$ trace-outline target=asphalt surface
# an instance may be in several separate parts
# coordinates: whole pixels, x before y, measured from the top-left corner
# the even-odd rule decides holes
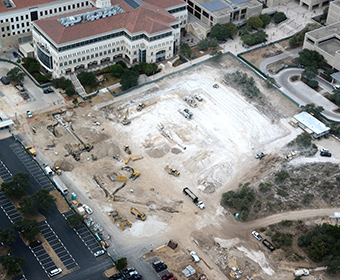
[[[65,217],[59,213],[55,206],[50,212],[42,211],[40,213],[45,216],[47,222],[55,235],[53,238],[45,225],[42,231],[45,238],[50,236],[52,239],[58,239],[60,240],[59,244],[49,244],[53,247],[54,245],[57,254],[65,266],[70,269],[70,273],[62,277],[53,277],[60,279],[107,279],[103,274],[104,271],[112,266],[111,260],[105,255],[95,258],[93,254],[74,230],[69,227],[66,223]],[[22,172],[30,174],[25,165],[30,166],[30,156],[25,153],[20,155],[20,160],[18,156],[17,148],[19,144],[12,138],[8,138],[0,141],[0,159],[11,174]],[[22,268],[27,279],[49,279],[46,273],[29,248],[25,246],[21,239],[18,237],[15,243],[11,245],[15,250],[14,255],[27,259],[27,264]],[[35,169],[31,174],[30,184],[34,187],[27,192],[32,194],[42,188],[41,185],[35,178],[36,177],[41,181],[41,177]],[[0,226],[3,228],[10,227],[11,223],[3,210],[0,210]]]

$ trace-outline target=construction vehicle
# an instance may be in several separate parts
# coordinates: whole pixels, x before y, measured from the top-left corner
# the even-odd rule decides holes
[[[129,166],[125,166],[120,169],[124,170],[129,171],[131,175],[130,176],[129,178],[134,180],[138,178],[140,176],[140,172],[138,171],[133,169],[133,168]]]
[[[179,172],[175,169],[170,168],[168,164],[165,168],[166,171],[170,174],[176,177],[178,177],[180,174],[180,172]]]
[[[89,152],[93,149],[93,145],[89,144],[88,144],[81,142],[82,143],[78,143],[79,148],[85,151]]]
[[[178,110],[185,118],[190,119],[191,119],[193,115],[194,114],[190,112],[189,109],[185,108],[183,109]]]
[[[104,240],[100,241],[100,242],[102,246],[103,247],[108,248],[109,246],[108,242],[106,241],[102,241]]]
[[[197,107],[197,103],[193,97],[186,97],[188,96],[184,97],[184,101],[185,101],[192,107]]]
[[[128,118],[128,109],[127,109],[125,114],[121,122],[123,125],[127,125],[131,123],[131,122]]]
[[[129,156],[131,153],[131,151],[128,145],[126,145],[124,146],[124,150]]]
[[[143,221],[145,221],[147,217],[146,214],[145,214],[141,212],[137,209],[133,207],[131,207],[131,214],[135,215],[136,217],[137,218]]]
[[[36,150],[31,147],[33,146],[26,146],[25,149],[26,150],[33,156],[36,156]]]
[[[146,107],[146,103],[144,102],[140,103],[139,103],[137,107],[137,111],[141,111],[142,109]]]
[[[135,160],[143,159],[143,156],[139,155],[137,156],[135,156],[131,157],[132,161],[137,161]]]
[[[65,195],[66,195],[70,192],[69,191],[67,187],[63,182],[58,176],[53,176],[53,180],[55,185],[56,185],[57,189]]]
[[[131,159],[131,156],[130,155],[126,158],[125,163],[126,164],[128,164]]]
[[[128,219],[123,219],[125,220],[120,220],[119,224],[122,230],[123,230],[128,227],[131,227],[132,226]]]
[[[203,202],[199,200],[197,196],[187,187],[186,186],[183,190],[183,193],[191,198],[194,204],[202,210],[206,207],[205,206]]]
[[[58,165],[55,165],[53,169],[53,170],[57,175],[61,175],[62,173],[62,171]]]
[[[203,100],[203,99],[200,95],[196,94],[195,93],[194,98],[196,98],[196,100],[198,100],[200,102],[204,101]]]
[[[111,176],[111,180],[115,182],[115,181],[126,182],[127,181],[127,177],[119,176]]]
[[[121,220],[122,218],[120,214],[117,210],[116,210],[109,212],[109,217],[110,215],[111,219],[113,222],[114,223],[117,221]]]

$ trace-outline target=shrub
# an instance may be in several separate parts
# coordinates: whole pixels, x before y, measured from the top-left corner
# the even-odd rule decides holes
[[[288,246],[292,245],[293,239],[293,235],[288,233],[277,232],[272,236],[272,240],[278,248],[282,247],[283,246]]]
[[[312,88],[314,88],[312,89],[318,88],[318,82],[315,80],[310,80],[309,82],[308,80],[308,85]]]
[[[286,171],[282,170],[276,173],[275,174],[275,182],[282,182],[286,180],[288,177],[289,179],[289,175]]]
[[[314,198],[314,195],[312,194],[306,194],[303,196],[302,203],[305,204],[310,204]]]
[[[260,192],[267,192],[271,190],[272,184],[268,183],[260,183],[259,188]]]
[[[48,81],[48,78],[43,75],[39,73],[34,73],[33,75],[36,80],[40,83],[44,83]]]
[[[78,74],[77,77],[79,79],[80,83],[84,85],[93,86],[95,83],[96,85],[96,77],[94,73],[92,72],[82,72]]]
[[[273,18],[275,23],[277,24],[287,19],[286,15],[282,12],[277,12],[274,16]]]

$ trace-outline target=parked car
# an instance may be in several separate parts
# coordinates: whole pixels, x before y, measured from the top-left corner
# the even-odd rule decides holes
[[[340,85],[337,84],[333,86],[333,89],[336,90],[340,88]]]
[[[192,260],[196,263],[200,261],[200,260],[196,252],[195,251],[191,251],[190,254],[190,256],[194,259]]]
[[[213,87],[215,88],[219,88],[219,85],[218,84],[214,84]]]
[[[254,231],[253,230],[252,235],[259,241],[261,241],[263,238],[262,237],[258,232]]]
[[[94,253],[95,258],[96,257],[98,257],[104,254],[106,252],[104,250],[100,250]]]
[[[93,210],[86,204],[84,204],[83,207],[87,214],[91,215],[93,212]]]
[[[32,111],[27,111],[27,116],[28,118],[32,118],[33,116],[31,112]]]
[[[43,90],[44,95],[45,94],[51,93],[54,92],[52,88],[49,87]]]
[[[49,276],[52,277],[61,273],[62,271],[62,269],[60,268],[56,268],[58,269],[55,269],[49,272]]]
[[[25,89],[22,84],[18,84],[14,86],[16,87],[15,88],[21,92],[25,92]]]
[[[265,155],[262,151],[261,153],[256,154],[255,158],[258,159],[262,159]]]
[[[154,267],[158,266],[164,263],[162,260],[157,260],[159,261],[156,261],[152,263]]]
[[[322,156],[331,157],[331,154],[328,149],[321,149],[320,152],[320,156]]]
[[[18,53],[14,51],[12,54],[13,54],[14,58],[18,58]]]
[[[167,265],[166,264],[162,264],[160,265],[159,265],[154,268],[156,272],[159,272],[164,270],[167,269]]]
[[[29,244],[29,247],[34,248],[32,247],[36,247],[40,245],[41,245],[42,242],[40,240],[36,240],[32,242]]]
[[[0,78],[0,79],[2,83],[2,84],[6,85],[10,84],[10,82],[7,78],[7,77],[4,76]]]
[[[173,273],[167,273],[166,275],[162,276],[162,280],[167,280],[175,278],[177,279],[178,278],[174,277]]]

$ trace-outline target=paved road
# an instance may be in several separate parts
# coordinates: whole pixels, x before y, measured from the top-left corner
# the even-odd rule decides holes
[[[51,227],[67,249],[78,265],[75,271],[66,276],[62,279],[84,279],[85,274],[87,279],[106,279],[103,274],[104,270],[112,267],[112,263],[108,257],[95,258],[75,232],[67,225],[65,219],[58,211],[55,206],[50,212],[41,211],[41,214],[45,216]],[[8,138],[0,141],[1,148],[0,153],[0,158],[11,173],[14,174],[21,172],[29,173],[22,161],[19,160],[16,154],[10,146],[16,143],[13,138]],[[24,273],[27,279],[48,279],[46,274],[38,264],[40,269],[31,269],[31,262],[33,262],[32,266],[35,267],[37,263],[36,260],[28,248],[21,242],[14,243],[14,247],[18,256],[22,256],[28,260],[28,266],[23,267]],[[42,189],[41,188],[37,181],[32,177],[30,181],[33,187],[28,193],[31,194],[38,190]]]

